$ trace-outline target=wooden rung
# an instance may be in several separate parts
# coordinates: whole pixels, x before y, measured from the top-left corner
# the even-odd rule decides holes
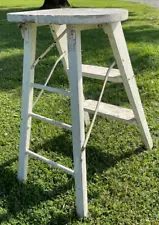
[[[29,116],[31,116],[42,121],[49,123],[56,126],[59,126],[68,130],[72,130],[72,126],[68,124],[54,120],[40,115],[34,113],[30,113]]]
[[[26,153],[27,154],[37,158],[42,161],[52,166],[65,172],[73,176],[74,176],[74,172],[73,170],[62,165],[55,162],[40,155],[29,150],[27,150]]]
[[[136,120],[133,111],[130,109],[124,108],[117,106],[101,102],[99,107],[98,114],[98,115],[109,118],[125,122],[127,123],[136,124]],[[90,113],[94,114],[97,103],[97,101],[91,100],[86,100],[84,103],[84,110]]]
[[[47,91],[52,92],[54,92],[60,94],[67,95],[65,96],[70,96],[70,91],[66,91],[62,89],[56,88],[54,88],[47,86],[35,83],[32,83],[31,86],[38,89]]]
[[[104,80],[106,74],[108,69],[107,67],[96,66],[88,65],[84,65],[83,63],[82,68],[82,72],[84,77],[92,78],[102,80]],[[116,83],[122,83],[122,78],[120,74],[120,71],[117,69],[111,69],[110,73],[108,77],[108,81]]]

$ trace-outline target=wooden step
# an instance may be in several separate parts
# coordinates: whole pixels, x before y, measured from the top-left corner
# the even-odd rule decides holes
[[[125,122],[127,123],[136,124],[136,120],[133,111],[130,109],[124,108],[117,106],[101,102],[99,107],[98,114],[98,115],[109,118]],[[86,100],[84,103],[84,110],[90,113],[94,114],[97,103],[97,101],[91,100]]]
[[[106,74],[108,69],[107,67],[95,66],[82,64],[82,73],[83,77],[93,78],[94,79],[104,80]],[[122,78],[120,74],[120,71],[117,69],[111,69],[108,79],[108,81],[115,83],[122,83]],[[68,72],[68,67],[67,70]]]
[[[102,80],[104,80],[104,78],[106,74],[108,69],[107,67],[95,66],[91,65],[87,65],[83,64],[82,67],[82,72],[84,77],[92,78]],[[108,79],[108,81],[116,83],[122,83],[122,78],[120,74],[120,71],[117,69],[111,69]]]

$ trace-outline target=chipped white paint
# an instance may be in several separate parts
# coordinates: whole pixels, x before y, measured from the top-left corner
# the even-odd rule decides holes
[[[76,201],[77,213],[79,217],[86,217],[88,214],[87,187],[86,170],[86,150],[82,148],[85,141],[84,120],[84,110],[91,113],[99,115],[129,123],[138,123],[141,135],[145,144],[148,148],[152,148],[152,140],[148,128],[134,76],[129,56],[120,21],[128,19],[128,11],[124,9],[83,9],[58,9],[35,11],[11,13],[7,15],[9,21],[14,22],[26,23],[23,30],[24,34],[24,53],[23,76],[22,118],[21,124],[20,147],[19,157],[18,180],[26,180],[27,175],[28,155],[31,155],[57,168],[61,169],[70,174],[74,175],[76,188]],[[120,107],[104,103],[99,104],[95,101],[91,100],[84,101],[83,90],[82,75],[87,77],[104,80],[109,68],[86,65],[82,65],[81,52],[81,38],[80,31],[87,29],[97,28],[102,26],[109,39],[119,70],[113,68],[107,80],[118,83],[123,82],[133,110]],[[73,144],[74,171],[37,154],[29,150],[31,123],[31,117],[71,130],[72,130]],[[58,40],[56,44],[62,60],[65,70],[68,75],[70,84],[70,92],[56,88],[46,87],[47,84],[54,67],[52,69],[47,80],[44,85],[34,84],[34,68],[40,58],[35,61],[36,31],[36,26],[45,25],[50,26],[54,39]],[[61,122],[50,119],[34,113],[32,111],[33,87],[39,88],[43,90],[50,91],[70,95],[71,99],[71,112],[72,126]],[[42,55],[42,58],[54,45],[53,43]],[[67,28],[67,36],[65,31]],[[100,109],[98,110],[97,103]]]
[[[25,24],[24,35],[24,49],[23,70],[23,79],[22,100],[22,109],[21,116],[20,141],[19,154],[18,175],[18,179],[21,181],[25,181],[27,178],[28,157],[28,155],[26,155],[26,150],[29,149],[30,140],[31,124],[31,117],[28,117],[28,114],[32,112],[33,89],[34,88],[30,86],[30,83],[34,83],[34,69],[30,69],[32,65],[35,60],[36,42],[36,25],[34,24],[27,24],[26,26]]]
[[[105,32],[108,36],[113,52],[115,58],[119,69],[121,73],[124,85],[131,105],[133,110],[134,114],[139,126],[139,130],[142,137],[144,143],[146,147],[151,149],[153,146],[152,140],[147,123],[142,105],[137,86],[130,59],[126,44],[125,38],[123,32],[122,27],[120,22],[117,22],[109,24],[103,25],[103,28]]]
[[[113,22],[126,20],[128,17],[128,10],[124,9],[114,8],[67,8],[62,8],[60,9],[43,10],[33,11],[24,12],[8,13],[7,15],[8,21],[13,22],[27,23],[48,24],[100,24],[109,23]]]
[[[134,114],[132,110],[131,109],[123,108],[122,107],[109,104],[101,102],[99,107],[98,114],[99,115],[103,117],[105,117],[117,120],[128,123],[136,124],[136,122]],[[84,109],[90,113],[92,113],[94,114],[97,103],[97,101],[91,100],[86,100],[84,103]]]
[[[89,65],[84,65],[83,63],[82,68],[82,72],[84,77],[92,78],[95,79],[104,80],[106,74],[108,70],[108,68],[106,67],[97,66]],[[120,75],[120,71],[117,69],[111,69],[111,70],[108,77],[108,81],[116,83],[122,83],[122,76]]]
[[[83,93],[82,75],[81,42],[81,36],[80,31],[76,26],[74,27],[68,26],[68,46],[69,76],[71,96],[71,115],[72,125],[73,147],[74,169],[76,192],[76,201],[77,213],[79,217],[86,217],[88,213],[87,190],[86,167],[86,152],[81,150],[85,139],[84,124],[84,116]]]

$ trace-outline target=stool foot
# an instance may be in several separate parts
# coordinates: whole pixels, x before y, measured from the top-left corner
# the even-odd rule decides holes
[[[104,25],[103,27],[104,31],[108,36],[113,52],[115,58],[119,69],[122,76],[123,83],[125,87],[126,91],[136,119],[138,124],[140,133],[142,137],[143,143],[144,143],[146,147],[151,149],[153,146],[152,138],[151,137],[147,123],[142,105],[139,94],[134,75],[126,44],[121,24],[120,22],[115,22],[113,23]]]
[[[27,178],[28,158],[28,156],[25,151],[29,149],[30,140],[31,124],[31,117],[29,117],[29,113],[33,112],[32,111],[33,90],[33,88],[30,84],[34,82],[34,69],[31,69],[31,65],[32,65],[35,59],[36,41],[36,25],[32,24],[29,24],[25,26],[24,33],[24,51],[23,72],[23,77],[22,98],[22,109],[21,118],[20,139],[19,155],[18,174],[18,179],[21,181],[25,181]]]

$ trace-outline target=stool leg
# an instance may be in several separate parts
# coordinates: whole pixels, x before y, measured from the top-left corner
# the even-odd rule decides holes
[[[108,36],[113,52],[115,58],[119,69],[122,76],[123,82],[124,85],[131,105],[136,119],[139,126],[139,130],[142,137],[144,143],[147,148],[152,148],[153,146],[152,140],[147,123],[142,105],[139,94],[134,75],[126,44],[121,24],[120,22],[114,22],[116,23],[107,24],[103,26],[104,31]]]
[[[20,139],[19,157],[18,174],[18,179],[21,181],[25,181],[27,178],[28,157],[28,156],[25,151],[29,149],[30,138],[31,124],[31,117],[29,117],[29,113],[33,112],[32,111],[33,90],[33,88],[29,85],[34,82],[34,69],[31,69],[31,65],[32,65],[35,59],[36,43],[36,25],[32,24],[29,24],[25,26],[24,33],[24,49],[23,70],[23,77],[22,98],[22,107],[21,118]]]
[[[81,150],[85,139],[84,124],[84,116],[83,93],[82,75],[81,54],[81,37],[80,30],[76,27],[72,28],[71,26],[67,26],[68,29],[67,33],[68,37],[68,50],[69,72],[69,78],[71,94],[71,109],[72,127],[73,149],[74,167],[75,175],[74,173],[75,178],[76,194],[76,201],[77,213],[79,217],[86,217],[88,212],[87,194],[87,190],[86,167],[86,152]]]

